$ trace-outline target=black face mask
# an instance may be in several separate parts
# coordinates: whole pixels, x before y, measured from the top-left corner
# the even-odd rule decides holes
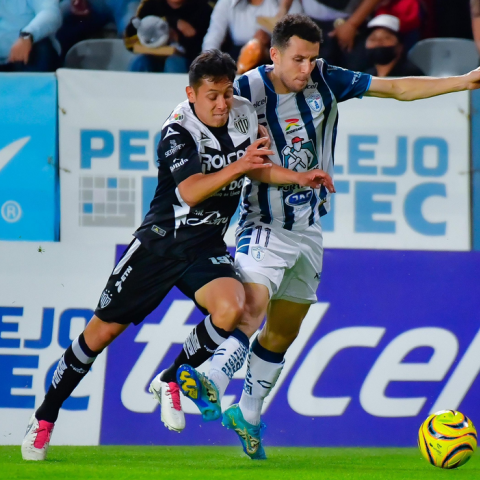
[[[397,50],[396,46],[391,46],[389,47],[380,47],[370,48],[366,49],[368,59],[371,64],[376,65],[386,65],[392,62],[396,58],[397,54]]]

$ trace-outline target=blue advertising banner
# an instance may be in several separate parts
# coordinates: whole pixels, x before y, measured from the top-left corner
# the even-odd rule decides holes
[[[267,426],[264,437],[266,446],[414,446],[419,426],[430,412],[445,409],[459,409],[480,426],[480,382],[477,377],[480,370],[479,290],[480,252],[459,253],[351,250],[326,250],[318,303],[312,306],[298,337],[287,354],[285,368],[264,409],[263,418]],[[237,445],[237,439],[218,422],[202,424],[200,415],[187,415],[187,428],[179,435],[164,428],[160,421],[159,406],[148,392],[148,384],[158,372],[170,365],[190,330],[203,317],[193,304],[177,291],[172,291],[156,311],[137,327],[131,325],[108,349],[100,444]],[[226,392],[224,407],[239,400],[243,383],[244,369],[236,375]],[[192,405],[181,399],[187,413],[196,413]],[[125,247],[119,246],[117,252],[117,259]]]
[[[0,240],[34,240],[51,241],[58,240],[58,210],[57,137],[57,82],[54,74],[0,74]]]

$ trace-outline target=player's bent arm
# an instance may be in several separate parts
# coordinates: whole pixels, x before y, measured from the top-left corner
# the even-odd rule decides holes
[[[181,196],[188,206],[193,207],[210,197],[244,174],[237,168],[235,168],[236,162],[218,172],[210,174],[197,173],[182,181],[178,186],[179,191]]]
[[[272,163],[272,167],[269,169],[251,171],[246,175],[250,178],[263,183],[278,185],[284,185],[297,184],[303,187],[306,186],[313,188],[320,188],[321,184],[325,186],[329,192],[334,193],[335,189],[330,175],[322,170],[318,169],[314,169],[304,172],[299,172],[293,171]]]
[[[467,90],[474,90],[480,88],[480,69],[477,69],[467,74],[460,76],[442,78],[428,77],[381,78],[373,77],[369,89],[365,94],[367,96],[383,98],[393,98],[402,101],[410,101],[428,98],[444,94]]]
[[[245,155],[235,162],[219,171],[211,174],[196,173],[190,176],[178,184],[180,194],[185,202],[191,207],[195,206],[213,195],[229,184],[234,180],[255,169],[270,169],[272,163],[264,161],[265,156],[274,155],[273,151],[261,147],[268,139],[262,138],[257,140],[246,149]]]

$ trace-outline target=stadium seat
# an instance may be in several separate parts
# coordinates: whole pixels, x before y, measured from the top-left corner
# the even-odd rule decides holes
[[[128,71],[130,63],[135,55],[126,49],[122,39],[95,39],[82,41],[73,46],[68,52],[66,56],[65,63],[65,68],[97,70],[124,71]]]
[[[448,76],[464,74],[478,67],[479,63],[479,53],[474,42],[470,40],[453,38],[434,38],[420,41],[411,49],[408,55],[409,59],[423,71],[428,76],[444,77]]]

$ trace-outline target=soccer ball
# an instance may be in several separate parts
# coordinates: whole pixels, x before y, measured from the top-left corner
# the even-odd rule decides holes
[[[466,463],[474,453],[477,445],[477,432],[471,420],[461,413],[453,410],[447,410],[445,411],[440,411],[431,415],[424,421],[419,430],[418,439],[418,445],[422,455],[431,465],[441,468],[448,469],[454,469]]]

